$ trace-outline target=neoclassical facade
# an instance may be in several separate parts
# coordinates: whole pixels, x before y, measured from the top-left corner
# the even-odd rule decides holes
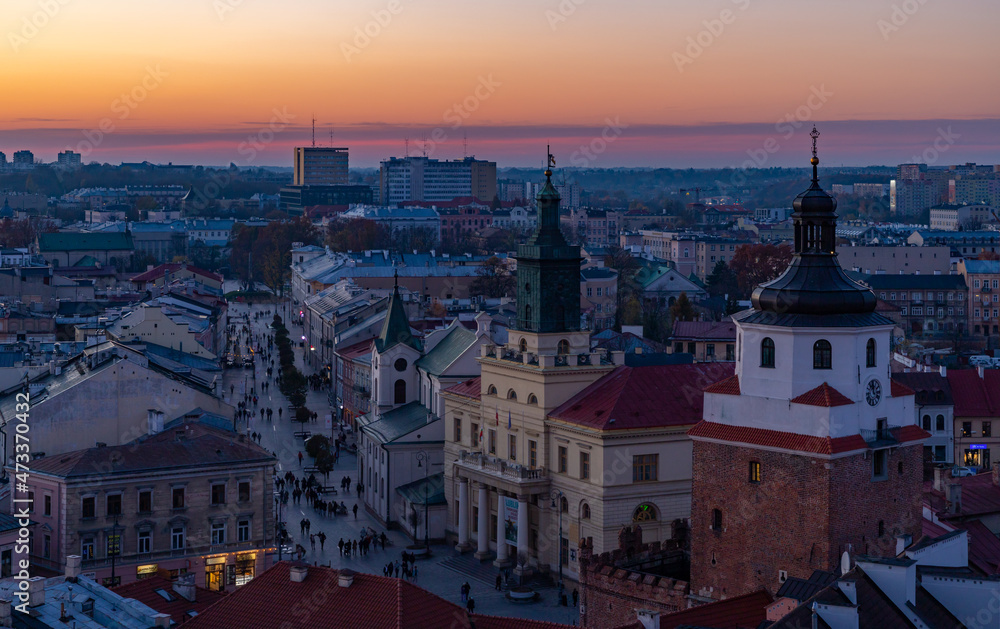
[[[579,249],[566,243],[558,224],[559,197],[549,180],[538,197],[539,227],[518,254],[518,320],[503,346],[483,346],[479,360],[482,375],[443,391],[445,427],[445,491],[449,507],[448,532],[460,551],[474,551],[477,558],[520,571],[542,570],[575,580],[578,573],[578,546],[580,539],[591,539],[596,553],[617,547],[617,532],[626,522],[641,521],[647,541],[671,537],[671,521],[690,515],[691,445],[685,431],[701,417],[701,389],[732,374],[732,366],[675,365],[667,367],[629,367],[620,352],[591,352],[588,332],[579,330]],[[672,368],[686,381],[684,386],[671,386]]]

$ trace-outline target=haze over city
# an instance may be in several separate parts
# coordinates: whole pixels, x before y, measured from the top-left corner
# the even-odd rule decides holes
[[[801,165],[799,151],[782,150],[795,133],[823,121],[825,166],[887,164],[916,160],[943,133],[958,138],[948,145],[948,162],[987,161],[999,147],[1000,81],[988,65],[1000,52],[993,30],[1000,21],[1000,4],[983,0],[880,2],[858,0],[818,3],[736,0],[616,3],[594,0],[479,2],[361,2],[300,0],[278,3],[243,0],[155,0],[144,3],[7,0],[1,25],[0,78],[7,85],[0,120],[0,146],[29,145],[46,161],[68,147],[84,154],[84,163],[132,161],[289,166],[292,146],[311,143],[311,120],[316,117],[316,143],[351,147],[351,166],[375,168],[380,160],[405,152],[445,158],[487,154],[501,166],[541,166],[547,142],[564,166],[739,167],[773,140],[765,157],[748,164],[763,167]],[[580,151],[603,135],[600,153]]]

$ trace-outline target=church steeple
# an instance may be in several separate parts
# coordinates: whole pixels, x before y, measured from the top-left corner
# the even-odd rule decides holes
[[[793,201],[794,249],[792,262],[780,277],[756,288],[752,296],[754,310],[780,314],[835,315],[840,314],[863,314],[873,312],[877,303],[871,291],[857,284],[846,275],[837,260],[836,241],[837,201],[820,187],[818,173],[817,140],[820,134],[814,125],[811,133],[813,174],[810,187]]]
[[[389,302],[388,311],[379,336],[375,340],[376,349],[380,354],[400,342],[420,351],[421,347],[420,341],[413,336],[399,291],[398,280],[398,268],[394,272],[394,288]]]
[[[516,329],[535,333],[559,333],[580,330],[580,298],[579,291],[581,258],[579,247],[568,244],[560,229],[559,205],[561,199],[551,180],[555,160],[550,151],[547,155],[546,182],[536,198],[538,211],[538,224],[528,242],[519,246],[517,258],[518,265],[517,278],[518,285],[517,298],[518,315]]]

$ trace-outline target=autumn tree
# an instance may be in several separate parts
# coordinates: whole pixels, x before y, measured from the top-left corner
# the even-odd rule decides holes
[[[737,248],[735,253],[728,266],[736,276],[739,295],[741,299],[748,299],[756,287],[761,284],[777,278],[788,266],[792,257],[792,250],[786,245],[777,245],[769,243],[743,245]]]
[[[315,244],[318,238],[315,228],[307,218],[301,217],[294,220],[281,222],[272,222],[263,227],[238,225],[234,231],[231,249],[230,263],[233,271],[238,277],[249,285],[249,280],[261,281],[277,295],[281,294],[286,283],[290,277],[291,253],[292,244],[296,242]]]
[[[673,321],[691,321],[695,319],[696,314],[693,306],[685,293],[681,294],[670,308],[671,317]]]
[[[36,223],[29,219],[13,220],[8,218],[0,221],[0,245],[12,248],[22,248],[30,246],[35,240],[39,232]]]
[[[470,295],[475,296],[482,296],[490,298],[497,298],[507,296],[513,293],[515,286],[513,277],[504,261],[495,256],[491,256],[477,270],[477,276],[470,287]]]
[[[386,227],[371,220],[357,218],[355,219],[332,221],[329,225],[326,236],[326,243],[333,251],[361,251],[375,249],[384,249],[390,247],[391,235]]]

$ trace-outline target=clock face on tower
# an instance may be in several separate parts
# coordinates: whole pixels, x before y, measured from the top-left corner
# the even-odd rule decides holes
[[[868,382],[865,395],[867,403],[873,407],[879,404],[882,394],[882,387],[880,383],[877,379],[873,379]]]

